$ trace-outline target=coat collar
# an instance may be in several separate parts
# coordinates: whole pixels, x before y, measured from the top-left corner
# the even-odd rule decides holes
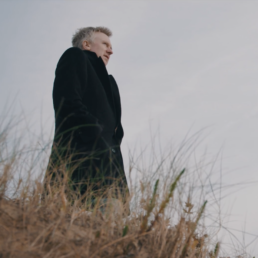
[[[85,50],[82,51],[87,55],[87,56],[92,64],[97,65],[97,63],[99,62],[98,58],[99,59],[103,60],[102,59],[101,57],[98,57],[96,53],[91,51]],[[103,63],[104,65],[104,62],[102,61]]]
[[[82,51],[88,56],[90,62],[93,66],[103,86],[109,101],[111,107],[116,117],[116,111],[114,101],[113,93],[111,89],[110,80],[106,67],[101,57],[98,57],[96,53],[91,51],[85,50]]]

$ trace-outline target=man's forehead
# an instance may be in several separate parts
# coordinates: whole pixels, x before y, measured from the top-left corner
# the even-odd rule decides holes
[[[99,38],[97,39],[105,40],[109,42],[110,42],[110,38],[104,33],[100,32],[94,32],[93,36],[95,37],[93,38]]]

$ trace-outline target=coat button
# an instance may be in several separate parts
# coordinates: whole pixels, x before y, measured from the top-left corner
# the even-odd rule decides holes
[[[116,150],[112,148],[112,152],[115,153],[116,153]]]

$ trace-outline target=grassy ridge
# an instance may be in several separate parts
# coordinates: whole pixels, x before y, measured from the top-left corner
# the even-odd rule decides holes
[[[123,258],[127,257],[166,258],[205,257],[214,258],[218,256],[219,250],[219,244],[212,244],[204,226],[200,226],[200,221],[204,215],[207,202],[203,200],[198,203],[193,197],[194,193],[189,194],[189,190],[185,185],[188,172],[184,169],[174,169],[173,174],[170,170],[166,171],[170,176],[160,177],[157,171],[162,165],[157,165],[156,177],[150,176],[141,179],[139,190],[131,186],[130,197],[124,202],[119,200],[115,202],[110,194],[105,207],[105,213],[101,212],[101,197],[93,208],[90,201],[91,192],[86,193],[83,201],[73,192],[69,191],[66,167],[63,163],[58,169],[65,175],[53,186],[48,185],[50,194],[42,198],[43,188],[42,180],[32,180],[29,175],[32,166],[28,166],[28,175],[17,178],[14,174],[25,164],[24,155],[29,160],[28,151],[8,151],[6,148],[8,140],[7,134],[8,130],[4,130],[0,135],[0,257],[24,258],[45,257],[43,258],[62,257],[116,257]],[[128,205],[134,200],[135,205],[131,207],[131,212],[128,217]],[[115,187],[110,187],[109,191],[111,194]],[[10,195],[9,187],[12,187],[12,195]],[[12,182],[16,177],[16,185]]]
[[[72,202],[67,201],[67,194],[64,190],[65,181],[61,187],[53,187],[53,192],[42,201],[41,196],[43,188],[41,183],[36,182],[32,192],[21,189],[19,197],[10,200],[5,194],[11,164],[6,164],[0,180],[0,186],[1,190],[0,197],[0,257],[101,257],[207,257],[217,257],[219,247],[215,247],[215,252],[208,252],[207,241],[207,235],[197,234],[196,229],[199,221],[205,209],[206,201],[196,213],[195,220],[187,220],[187,214],[191,213],[192,204],[188,202],[177,224],[171,225],[169,219],[164,214],[168,204],[173,205],[172,198],[177,184],[184,172],[179,173],[163,200],[157,201],[158,184],[157,180],[151,195],[145,197],[141,202],[142,212],[128,216],[125,215],[126,204],[119,203],[113,206],[111,197],[104,214],[100,211],[98,204],[93,209],[78,199]]]

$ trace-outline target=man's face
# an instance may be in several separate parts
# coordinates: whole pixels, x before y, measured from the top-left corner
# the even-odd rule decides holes
[[[83,49],[88,50],[89,50],[96,53],[98,57],[101,57],[106,66],[107,65],[110,57],[113,54],[112,47],[109,37],[105,34],[101,32],[94,32],[92,36],[91,42],[85,41],[83,41],[82,45]]]

